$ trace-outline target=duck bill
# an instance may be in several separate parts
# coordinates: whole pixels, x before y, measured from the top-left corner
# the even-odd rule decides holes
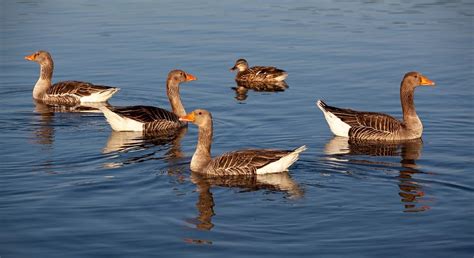
[[[35,57],[35,54],[34,53],[30,55],[24,57],[25,60],[34,61]]]
[[[195,75],[190,74],[186,74],[186,81],[192,81],[197,80],[197,77],[193,76]]]
[[[195,117],[194,112],[192,112],[184,116],[182,116],[178,119],[181,121],[189,122],[193,122],[195,121]]]
[[[431,80],[424,76],[421,76],[421,81],[420,85],[427,86],[435,86],[435,82]]]
[[[228,70],[232,71],[235,71],[237,68],[238,67],[234,66]]]

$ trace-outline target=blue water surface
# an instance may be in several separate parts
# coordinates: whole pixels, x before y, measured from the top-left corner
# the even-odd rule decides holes
[[[107,1],[13,0],[1,2],[0,127],[0,257],[359,257],[470,257],[474,254],[473,199],[474,134],[473,1],[350,1],[336,0],[314,1],[148,1]],[[252,180],[211,180],[189,172],[189,164],[197,139],[197,128],[192,125],[174,140],[144,139],[135,133],[113,133],[101,113],[81,112],[61,112],[32,101],[31,93],[39,71],[38,64],[25,61],[23,57],[40,49],[50,51],[55,61],[54,81],[79,80],[120,87],[121,91],[110,100],[111,105],[152,105],[169,108],[165,87],[166,74],[173,69],[183,69],[199,79],[181,86],[181,96],[186,109],[205,108],[212,112],[214,119],[213,155],[242,148],[293,148],[306,144],[308,149],[288,172]],[[344,139],[333,137],[315,101],[321,98],[331,105],[388,113],[400,118],[399,84],[404,74],[414,69],[436,82],[436,87],[417,88],[415,103],[425,128],[422,140],[409,143],[377,146],[351,145]],[[288,71],[288,89],[281,92],[235,91],[234,74],[228,70],[238,58],[246,58],[251,65],[273,65]]]

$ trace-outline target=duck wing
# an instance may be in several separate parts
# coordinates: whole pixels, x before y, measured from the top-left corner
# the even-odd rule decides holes
[[[237,80],[242,81],[248,80],[251,81],[265,81],[280,80],[284,80],[287,76],[288,75],[286,71],[279,69],[275,67],[267,66],[254,66],[245,71],[240,73],[238,76]]]

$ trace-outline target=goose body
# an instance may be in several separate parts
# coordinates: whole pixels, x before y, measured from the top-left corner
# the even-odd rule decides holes
[[[289,74],[285,71],[272,66],[258,66],[250,67],[245,59],[238,59],[235,64],[231,69],[232,71],[239,70],[235,78],[236,82],[273,82],[282,81],[286,79]]]
[[[235,175],[259,175],[286,171],[299,157],[300,153],[306,150],[306,146],[302,146],[296,149],[290,150],[260,149],[250,149],[228,152],[211,159],[211,149],[213,129],[212,126],[212,115],[207,111],[202,109],[198,109],[185,116],[180,117],[180,121],[187,121],[195,124],[199,127],[198,143],[190,165],[192,171],[216,176]]]
[[[181,70],[173,70],[168,74],[167,83],[167,94],[172,108],[172,112],[161,108],[150,106],[136,106],[114,107],[102,107],[101,110],[114,131],[141,131],[147,133],[170,130],[174,130],[186,126],[186,123],[179,120],[179,115],[185,115],[186,113],[180,99],[179,88],[180,83],[183,82],[196,80],[196,77]]]
[[[25,57],[26,60],[37,62],[40,66],[40,76],[33,90],[33,97],[35,100],[44,102],[50,104],[73,105],[90,102],[104,102],[111,98],[120,88],[101,85],[96,85],[88,82],[78,81],[64,81],[52,84],[52,80],[54,65],[51,55],[47,52],[42,50]]]
[[[330,106],[321,100],[317,100],[317,105],[323,113],[332,133],[336,135],[356,139],[374,141],[393,141],[415,139],[422,137],[423,126],[415,110],[414,101],[414,89],[418,86],[435,86],[434,82],[417,72],[408,72],[404,77],[401,83],[400,91],[400,95],[403,114],[403,120],[401,121],[389,115],[381,113],[358,111]]]

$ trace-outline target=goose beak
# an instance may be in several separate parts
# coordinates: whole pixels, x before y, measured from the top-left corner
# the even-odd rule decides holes
[[[424,76],[421,76],[421,81],[420,85],[427,86],[435,86],[435,82],[431,81],[431,80]]]
[[[192,81],[197,80],[197,77],[193,76],[195,75],[190,74],[186,74],[186,81]]]
[[[35,53],[32,54],[24,57],[25,60],[34,61],[34,57],[35,59],[34,55],[35,57]]]
[[[188,114],[179,118],[180,121],[190,122],[194,122],[195,121],[195,117],[194,112],[192,112]]]

